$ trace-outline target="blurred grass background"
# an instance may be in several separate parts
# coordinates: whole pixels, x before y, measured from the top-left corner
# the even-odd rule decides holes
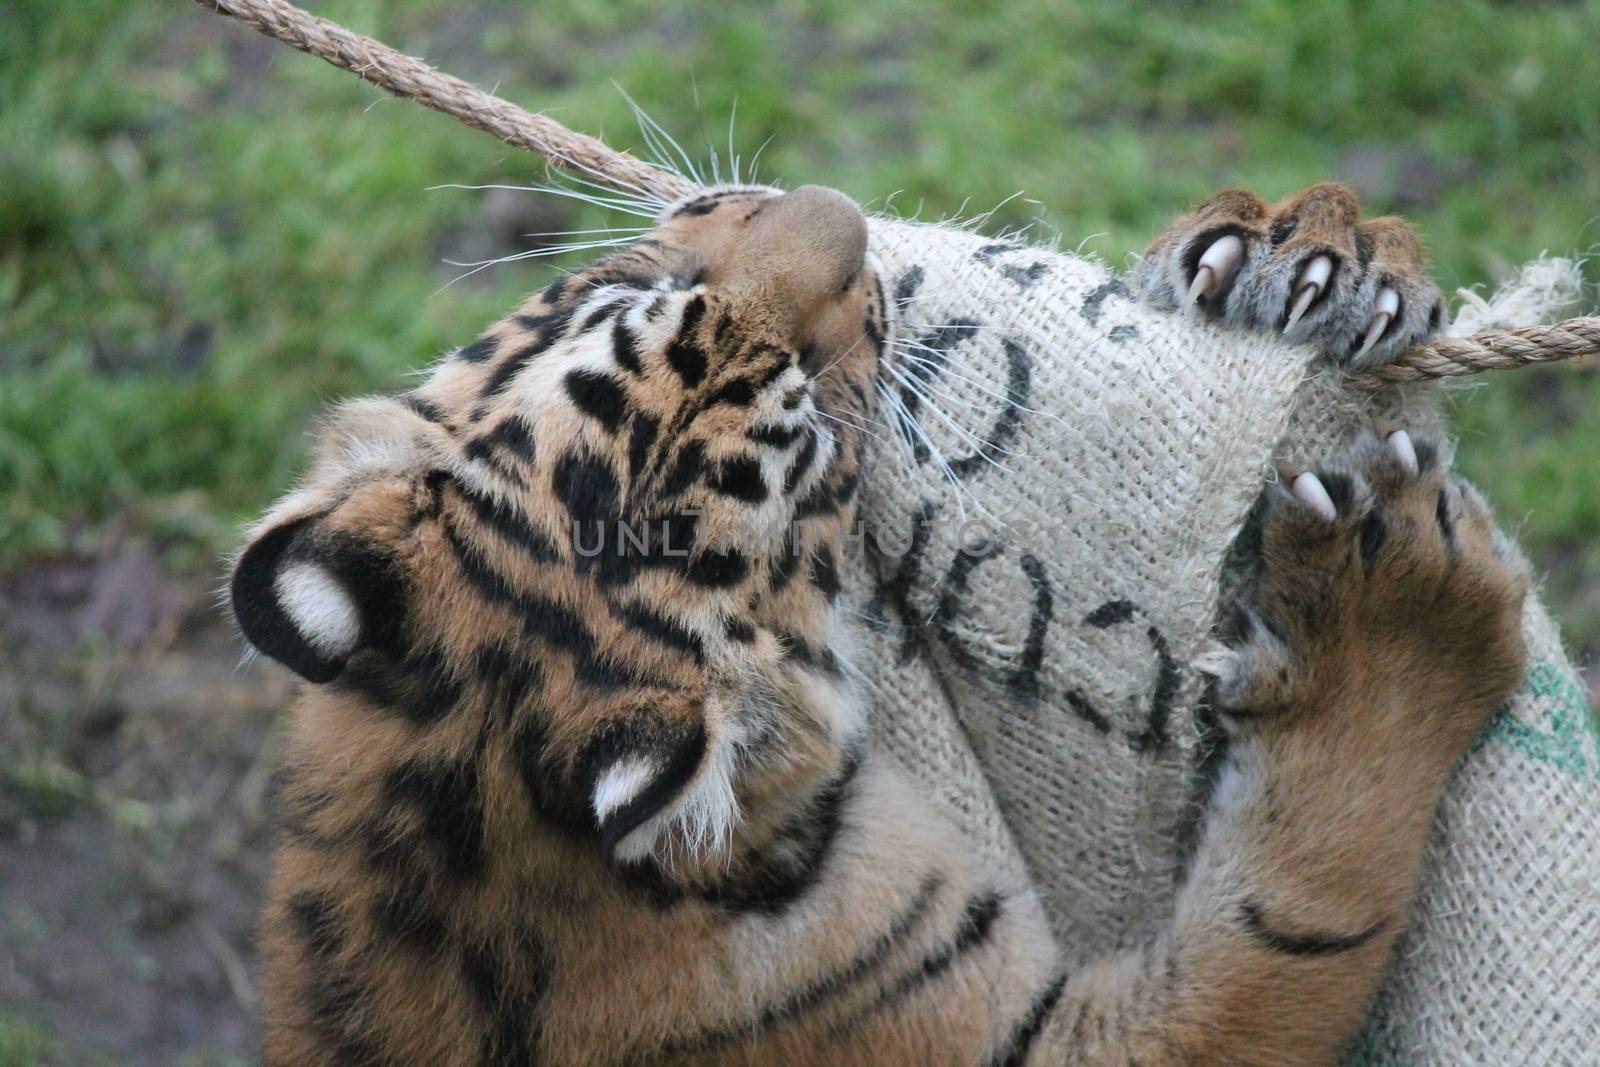
[[[192,649],[214,622],[203,596],[238,528],[295,475],[310,417],[332,397],[396,386],[549,278],[551,267],[512,263],[461,280],[445,260],[478,260],[538,247],[531,233],[629,223],[546,196],[428,189],[429,185],[538,182],[537,161],[180,0],[7,0],[0,12],[0,597],[34,621],[0,660],[0,851],[68,841],[117,866],[138,850],[139,913],[107,935],[128,938],[131,974],[183,972],[189,916],[213,922],[193,965],[207,993],[174,1015],[166,989],[151,1018],[86,1035],[66,1004],[93,978],[37,972],[57,913],[0,876],[0,966],[24,977],[0,988],[0,1067],[82,1061],[98,1048],[115,1063],[222,1063],[248,1049],[247,932],[266,706],[239,713],[249,728],[232,729],[172,665],[192,662],[210,680],[228,642]],[[1403,211],[1425,235],[1442,288],[1485,286],[1542,250],[1567,255],[1600,244],[1600,0],[1532,3],[1244,0],[1234,3],[1011,2],[1002,6],[874,0],[749,4],[577,0],[564,4],[324,0],[313,9],[625,149],[641,145],[617,81],[701,160],[732,145],[774,179],[832,183],[871,205],[936,217],[1008,201],[992,225],[1039,224],[1119,265],[1174,212],[1221,184],[1244,183],[1273,198],[1328,176],[1355,183],[1371,212]],[[1600,659],[1600,373],[1558,367],[1489,379],[1458,398],[1461,463],[1523,539],[1579,659]],[[195,872],[154,862],[161,848],[217,847],[207,790],[238,825],[225,834],[237,906],[179,892]],[[176,590],[160,613],[94,604],[108,569],[131,587]],[[148,915],[148,894],[178,896],[178,917]],[[139,735],[137,710],[148,705],[165,733]],[[237,773],[218,787],[205,775],[219,765]]]
[[[764,143],[763,171],[793,182],[813,179],[929,216],[986,208],[1021,190],[1067,238],[1119,262],[1175,211],[1221,183],[1242,182],[1275,197],[1327,175],[1355,182],[1373,211],[1402,210],[1421,226],[1445,289],[1480,285],[1544,250],[1570,253],[1600,240],[1600,3],[1393,3],[1073,4],[956,5],[939,18],[904,0],[752,5],[589,2],[528,6],[413,1],[319,3],[318,10],[627,148],[639,141],[615,79],[703,159],[702,135],[721,152],[736,101],[733,143],[747,158]],[[509,198],[426,186],[536,180],[536,163],[444,118],[387,97],[322,64],[172,0],[9,0],[0,66],[0,566],[70,546],[75,535],[131,510],[203,568],[233,527],[291,479],[307,417],[332,396],[393,386],[550,276],[548,267],[509,264],[438,292],[459,271],[441,262],[523,250],[523,231],[601,226],[608,220],[547,197]],[[1553,575],[1556,604],[1585,653],[1600,639],[1600,603],[1582,579],[1600,569],[1600,423],[1600,379],[1558,371],[1490,381],[1460,406],[1465,463],[1507,517],[1529,516],[1523,537]],[[1001,209],[996,225],[1022,223],[1041,211],[1021,198]]]

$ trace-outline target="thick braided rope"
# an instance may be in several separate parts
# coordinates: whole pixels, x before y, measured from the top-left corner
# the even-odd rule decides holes
[[[261,32],[350,71],[397,96],[413,99],[491,134],[513,146],[532,151],[552,163],[619,190],[672,200],[693,190],[694,185],[686,179],[656,167],[440,71],[426,63],[281,0],[196,0],[201,6],[237,18]],[[1351,374],[1351,381],[1372,387],[1461,375],[1600,354],[1600,317],[1574,318],[1555,325],[1480,334],[1465,338],[1440,338],[1412,348],[1385,367]]]
[[[348,70],[397,96],[410,98],[492,134],[508,144],[531,151],[556,164],[622,190],[673,200],[694,189],[693,184],[538,114],[530,112],[392,48],[280,0],[197,0],[202,6],[235,17],[259,31]]]
[[[1364,385],[1379,386],[1394,383],[1461,376],[1486,370],[1515,368],[1532,364],[1564,360],[1600,353],[1600,316],[1572,318],[1553,325],[1527,327],[1509,331],[1486,332],[1462,338],[1438,338],[1410,349],[1389,365],[1351,375],[1351,379]]]

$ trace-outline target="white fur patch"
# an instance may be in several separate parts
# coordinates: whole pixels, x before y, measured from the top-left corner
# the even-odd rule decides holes
[[[323,654],[336,657],[348,656],[355,648],[360,636],[360,615],[355,602],[333,576],[322,566],[313,562],[303,561],[289,564],[278,573],[274,583],[274,590],[280,604],[305,640]]]
[[[602,821],[613,812],[633,799],[647,785],[658,769],[656,761],[645,756],[620,760],[611,766],[600,776],[595,788],[592,802],[596,818]]]
[[[734,771],[738,760],[738,746],[725,740],[713,740],[708,754],[692,782],[671,804],[623,838],[613,850],[616,858],[625,862],[637,862],[653,855],[665,862],[671,862],[671,848],[680,846],[693,856],[702,858],[723,852],[731,842],[732,831],[739,818],[739,809],[733,786]]]

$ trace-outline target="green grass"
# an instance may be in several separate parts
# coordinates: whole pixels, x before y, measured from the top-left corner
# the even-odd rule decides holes
[[[26,1017],[4,1009],[0,1014],[0,1067],[43,1067],[52,1062],[51,1058],[55,1043],[53,1036],[46,1027]]]
[[[1373,210],[1404,210],[1425,232],[1444,288],[1488,283],[1511,263],[1600,243],[1600,1],[1526,4],[1250,0],[1190,5],[1026,2],[933,8],[906,0],[764,5],[604,3],[526,6],[326,0],[315,9],[626,148],[639,140],[614,78],[704,160],[708,142],[723,148],[735,99],[734,146],[748,158],[765,141],[764,174],[832,183],[865,200],[935,217],[1025,194],[998,213],[996,226],[1039,220],[1118,263],[1175,210],[1221,183],[1246,183],[1274,196],[1327,176],[1358,178]],[[533,196],[511,220],[486,211],[484,195],[427,186],[538,179],[537,164],[448,119],[397,101],[183,0],[11,0],[0,40],[0,567],[84,540],[114,518],[150,529],[181,566],[200,567],[298,468],[307,420],[329,397],[394,385],[548,278],[548,268],[510,264],[439,291],[458,272],[440,260],[519,250],[519,231],[602,225],[599,215]],[[1552,578],[1550,594],[1583,652],[1600,654],[1600,378],[1557,369],[1491,381],[1461,403],[1462,461],[1507,517],[1527,516],[1521,537]]]

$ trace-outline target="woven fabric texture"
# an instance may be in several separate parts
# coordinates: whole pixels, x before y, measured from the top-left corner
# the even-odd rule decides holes
[[[900,338],[884,375],[862,510],[865,541],[847,588],[865,624],[864,672],[878,698],[877,727],[886,744],[963,825],[988,862],[1024,869],[1038,887],[1071,959],[1137,939],[1167,918],[1178,869],[1196,831],[1209,736],[1200,670],[1229,555],[1275,458],[1311,462],[1378,416],[1416,427],[1442,427],[1436,386],[1353,391],[1309,350],[1146,308],[1123,278],[1093,260],[944,226],[875,219],[872,239],[898,310]],[[1530,598],[1525,623],[1534,661],[1524,685],[1461,768],[1442,810],[1413,927],[1350,1063],[1372,1067],[1590,1063],[1600,1052],[1600,755],[1583,694],[1545,611]],[[1523,325],[1552,316],[1570,297],[1571,266],[1544,260],[1491,301],[1472,299],[1457,318],[1462,331]]]

